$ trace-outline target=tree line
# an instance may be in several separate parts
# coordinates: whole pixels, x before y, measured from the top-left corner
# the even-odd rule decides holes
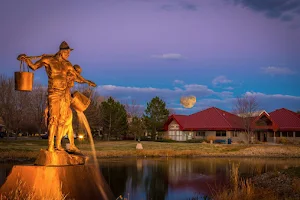
[[[99,137],[106,140],[127,138],[138,139],[143,136],[146,131],[152,139],[158,136],[158,132],[163,130],[163,125],[172,111],[166,108],[166,103],[158,97],[154,97],[147,105],[144,109],[134,101],[122,103],[111,97],[104,97],[94,90],[82,85],[78,85],[73,88],[90,98],[91,102],[85,113],[94,136]],[[44,134],[47,130],[44,115],[47,104],[47,87],[35,82],[31,92],[16,91],[13,78],[0,74],[0,90],[1,94],[0,103],[0,116],[5,127],[5,132],[8,134],[14,133],[15,138],[20,133],[27,135],[34,134]],[[73,128],[76,133],[84,132],[85,131],[80,124],[75,111],[73,112]]]

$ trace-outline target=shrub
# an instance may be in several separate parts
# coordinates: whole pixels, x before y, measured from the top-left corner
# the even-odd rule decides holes
[[[214,141],[216,140],[216,136],[210,135],[206,137],[207,141],[210,142],[211,140]]]
[[[205,141],[204,139],[191,139],[186,141],[188,143],[201,143]]]
[[[171,139],[165,138],[161,138],[163,139],[156,140],[156,142],[164,142],[169,143],[178,142],[176,141]]]
[[[152,141],[151,137],[145,136],[141,136],[140,139],[140,141]]]
[[[285,137],[281,137],[277,139],[277,143],[282,144],[292,144],[292,142]]]

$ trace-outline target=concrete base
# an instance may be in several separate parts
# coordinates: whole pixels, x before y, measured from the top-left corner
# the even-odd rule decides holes
[[[39,155],[34,164],[36,165],[47,166],[57,166],[76,165],[83,165],[87,162],[88,158],[82,154],[74,153],[69,153],[65,151],[60,151],[50,152],[46,150],[41,149]]]
[[[0,199],[29,199],[33,200],[50,199],[56,200],[63,199],[73,199],[77,200],[86,199],[98,199],[96,200],[105,199],[115,199],[115,198],[100,171],[93,166],[84,165],[49,167],[45,166],[20,166],[16,165],[13,168],[5,183],[0,187]]]

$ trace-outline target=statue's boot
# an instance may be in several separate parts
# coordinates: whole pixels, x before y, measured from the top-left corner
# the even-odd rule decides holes
[[[69,149],[67,150],[70,152],[82,153],[81,152],[75,145],[70,145]]]

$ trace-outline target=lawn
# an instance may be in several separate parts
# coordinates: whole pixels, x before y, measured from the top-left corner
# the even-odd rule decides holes
[[[231,156],[240,156],[244,157],[248,156],[261,157],[300,157],[300,146],[290,145],[267,145],[262,144],[258,145],[232,144],[207,144],[176,142],[170,143],[164,142],[142,141],[143,150],[137,150],[135,149],[137,142],[135,141],[95,141],[96,156],[100,158],[137,156],[142,157],[184,157],[207,156],[216,156],[220,157]],[[48,141],[44,139],[37,139],[29,140],[31,139],[24,140],[20,138],[16,140],[12,140],[0,139],[0,157],[3,162],[8,161],[12,161],[22,159],[34,160],[37,156],[40,149],[46,149]],[[77,147],[86,155],[91,155],[91,147],[88,141],[84,141],[76,140]],[[63,147],[69,141],[63,138]]]

